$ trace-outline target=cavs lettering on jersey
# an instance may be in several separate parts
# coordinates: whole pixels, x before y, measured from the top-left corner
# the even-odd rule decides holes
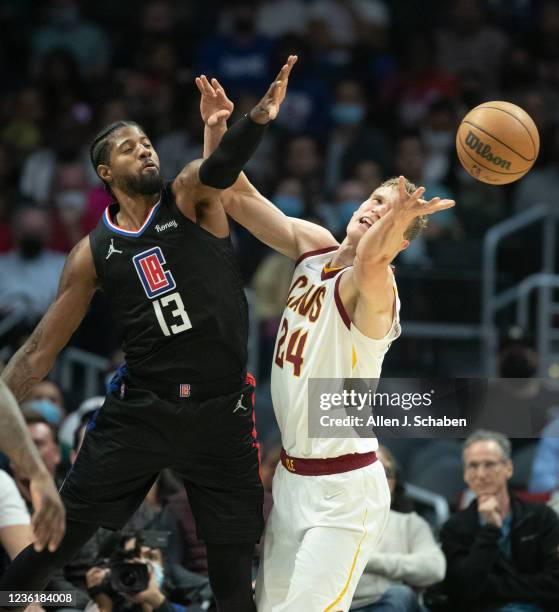
[[[375,438],[337,439],[331,438],[317,439],[308,437],[307,414],[307,384],[309,378],[379,378],[384,357],[391,343],[400,335],[399,314],[400,305],[395,286],[396,302],[395,316],[391,328],[384,338],[375,340],[364,335],[352,323],[342,303],[339,292],[339,283],[342,277],[351,268],[329,269],[327,265],[336,246],[305,254],[297,263],[277,339],[272,367],[272,396],[275,413],[281,431],[283,444],[287,454],[296,457],[329,458],[351,453],[377,450],[378,444]]]
[[[230,238],[217,238],[184,216],[176,205],[171,185],[167,184],[158,203],[154,205],[140,229],[132,231],[119,227],[114,220],[118,205],[109,205],[97,226],[90,234],[90,243],[99,283],[111,303],[116,320],[122,328],[124,337],[123,347],[130,375],[140,381],[148,381],[169,389],[180,389],[181,396],[187,396],[189,385],[238,378],[240,383],[244,378],[247,357],[248,313],[242,278]]]

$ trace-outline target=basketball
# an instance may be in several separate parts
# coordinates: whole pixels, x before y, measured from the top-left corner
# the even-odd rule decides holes
[[[476,179],[485,183],[499,185],[510,183],[519,179],[527,173],[533,165],[538,155],[540,143],[537,127],[529,115],[519,106],[503,101],[490,101],[475,107],[464,117],[458,129],[456,139],[456,148],[458,157],[465,170]]]

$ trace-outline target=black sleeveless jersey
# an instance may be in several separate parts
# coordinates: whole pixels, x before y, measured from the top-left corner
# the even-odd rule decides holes
[[[141,228],[136,231],[125,230],[116,225],[114,218],[119,206],[115,203],[107,208],[97,226],[89,235],[93,257],[99,281],[124,332],[123,347],[130,376],[159,386],[199,384],[245,376],[247,355],[248,309],[240,272],[230,238],[217,238],[184,216],[178,208],[169,182],[165,187],[160,200],[151,210]]]

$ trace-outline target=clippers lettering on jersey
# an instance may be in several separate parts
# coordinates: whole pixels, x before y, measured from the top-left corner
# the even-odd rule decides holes
[[[165,270],[163,266],[166,262],[160,247],[154,247],[133,257],[133,261],[140,280],[148,298],[153,298],[173,290],[176,286],[174,278],[172,274],[169,270]]]
[[[291,287],[286,306],[290,309],[302,316],[307,318],[311,322],[315,322],[319,317],[322,307],[323,299],[326,293],[326,287],[323,285],[311,285],[302,294],[297,295],[297,290],[307,288],[308,278],[304,275],[297,278]]]

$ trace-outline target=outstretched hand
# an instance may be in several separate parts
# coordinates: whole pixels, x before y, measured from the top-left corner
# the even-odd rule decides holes
[[[32,522],[35,538],[34,549],[39,552],[48,547],[49,552],[54,552],[58,547],[65,532],[65,510],[50,474],[45,469],[30,477],[30,492],[31,500],[34,511]]]
[[[421,198],[425,191],[424,187],[417,188],[411,195],[407,193],[405,186],[405,176],[399,176],[398,187],[399,196],[397,206],[398,211],[410,217],[410,219],[420,216],[433,214],[440,211],[453,207],[456,201],[449,199],[443,199],[436,197],[428,201]]]
[[[201,94],[200,105],[200,110],[203,121],[210,127],[216,126],[220,123],[225,123],[232,113],[234,108],[234,104],[227,96],[223,88],[220,84],[217,79],[213,78],[210,83],[204,74],[194,80]]]
[[[251,110],[250,115],[251,119],[257,123],[264,124],[275,119],[279,112],[280,107],[285,97],[290,73],[298,58],[296,55],[290,55],[266,93],[257,105]]]

